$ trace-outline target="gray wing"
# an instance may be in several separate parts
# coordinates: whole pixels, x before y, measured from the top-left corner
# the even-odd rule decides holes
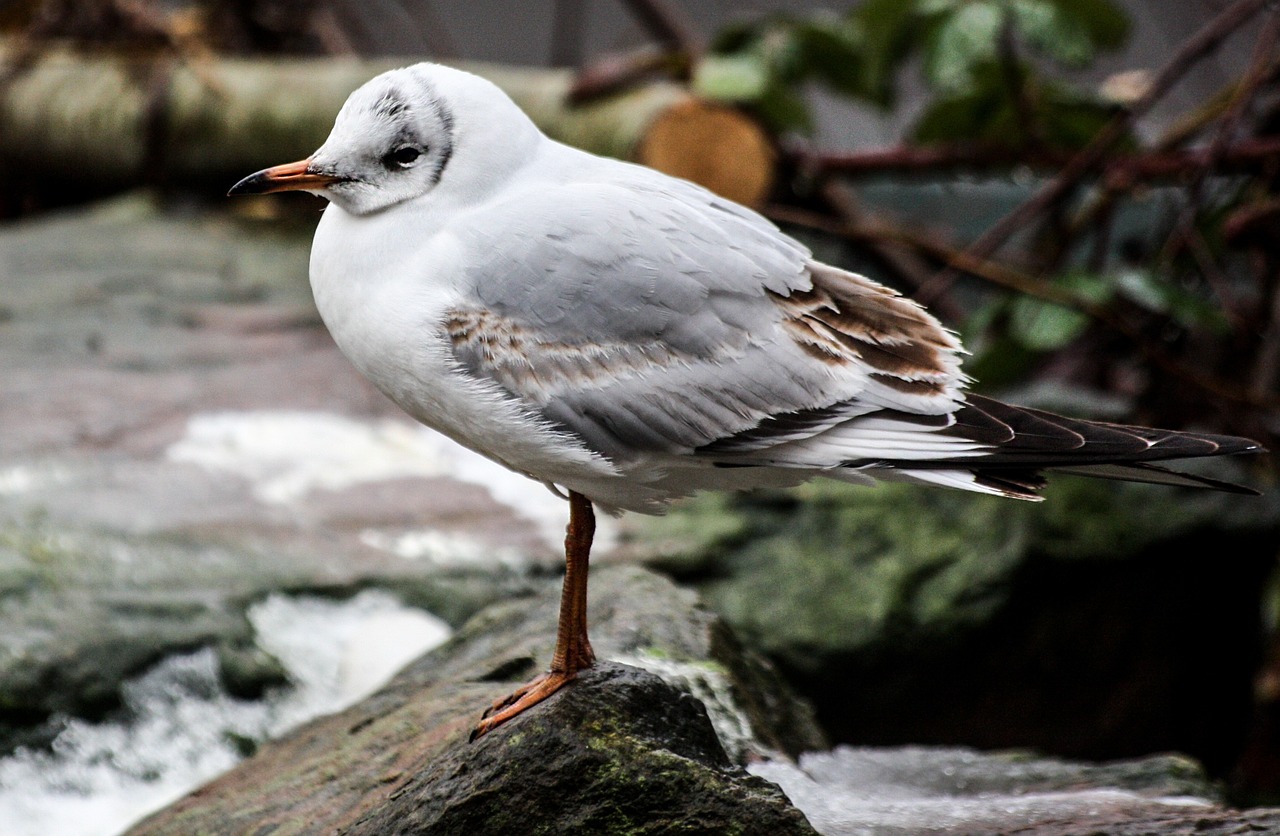
[[[917,306],[867,279],[812,261],[809,251],[758,215],[695,186],[654,176],[624,182],[564,185],[520,195],[486,211],[483,224],[458,231],[468,264],[468,287],[445,323],[457,362],[472,375],[494,382],[549,421],[617,462],[656,452],[684,455],[727,447],[738,453],[752,449],[754,433],[774,446],[781,440],[811,436],[855,416],[884,409],[937,415],[955,409],[961,384],[955,339]]]

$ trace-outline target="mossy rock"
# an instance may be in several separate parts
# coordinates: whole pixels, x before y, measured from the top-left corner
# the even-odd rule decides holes
[[[1166,750],[1187,751],[1217,770],[1239,753],[1261,649],[1264,597],[1280,539],[1280,493],[1255,497],[1061,476],[1050,483],[1041,504],[897,484],[866,488],[819,480],[789,492],[702,496],[674,508],[668,518],[629,518],[629,553],[693,586],[748,645],[765,651],[815,705],[832,739],[854,743],[928,742],[996,747],[1031,747],[1076,758],[1113,759]]]
[[[809,834],[813,829],[776,786],[745,771],[746,762],[827,746],[813,728],[810,709],[794,698],[767,665],[740,649],[713,616],[698,607],[693,593],[636,566],[610,566],[592,572],[592,641],[601,663],[546,700],[472,743],[467,741],[484,708],[545,667],[554,639],[559,588],[552,583],[536,597],[493,604],[477,615],[443,645],[408,666],[381,691],[345,711],[317,719],[262,747],[244,763],[135,826],[129,836],[212,832],[506,834],[572,833]]]
[[[1018,572],[1031,561],[1121,561],[1210,530],[1240,554],[1280,534],[1280,505],[1277,500],[1065,477],[1049,484],[1043,504],[891,483],[868,489],[820,479],[790,491],[703,495],[676,507],[664,518],[629,518],[630,550],[645,562],[697,587],[706,602],[749,642],[803,670],[821,666],[829,653],[876,652],[943,641],[985,624],[1005,605]]]
[[[699,702],[650,673],[607,662],[590,671],[546,711],[499,728],[471,746],[455,746],[404,785],[377,811],[352,825],[346,833],[519,834],[590,833],[595,834],[813,834],[804,816],[789,803],[778,787],[729,763]]]

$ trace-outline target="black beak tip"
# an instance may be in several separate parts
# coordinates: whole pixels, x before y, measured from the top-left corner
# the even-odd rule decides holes
[[[243,178],[236,183],[227,191],[227,197],[257,194],[261,192],[262,188],[266,181],[262,171],[260,171]]]

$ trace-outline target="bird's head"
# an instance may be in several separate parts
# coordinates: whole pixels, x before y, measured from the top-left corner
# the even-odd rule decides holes
[[[425,63],[384,73],[353,92],[340,110],[330,135],[317,151],[304,160],[268,168],[248,176],[230,188],[229,195],[258,194],[289,190],[305,190],[322,196],[351,214],[366,215],[441,190],[477,195],[528,158],[541,133],[498,87],[472,74],[439,65]]]

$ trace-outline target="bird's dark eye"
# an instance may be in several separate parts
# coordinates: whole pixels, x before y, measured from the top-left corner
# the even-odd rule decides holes
[[[406,167],[413,164],[421,155],[421,150],[413,146],[406,145],[395,149],[384,156],[383,163],[389,167],[395,166],[402,167]]]

